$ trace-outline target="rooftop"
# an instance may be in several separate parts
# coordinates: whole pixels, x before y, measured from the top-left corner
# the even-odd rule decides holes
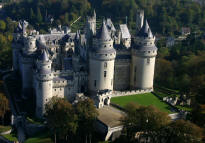
[[[125,115],[125,113],[117,109],[110,106],[104,106],[103,108],[97,109],[99,113],[98,120],[100,121],[109,127],[115,127],[123,125],[121,124],[121,120]]]

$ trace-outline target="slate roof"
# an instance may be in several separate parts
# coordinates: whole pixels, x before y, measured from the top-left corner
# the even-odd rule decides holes
[[[110,18],[109,17],[106,21],[107,28],[110,30],[115,32],[116,30]]]
[[[150,28],[148,23],[147,20],[145,21],[143,26],[137,34],[137,36],[142,37],[148,37],[153,38],[153,35]]]
[[[49,61],[49,58],[47,53],[45,49],[44,48],[41,54],[38,59],[42,61]]]
[[[131,35],[128,28],[126,24],[122,24],[121,23],[120,28],[122,34],[122,38],[124,39],[128,38],[127,39],[131,38]]]
[[[107,41],[111,39],[111,38],[106,25],[104,20],[103,23],[101,27],[96,36],[98,37],[96,38],[103,40],[103,41]]]

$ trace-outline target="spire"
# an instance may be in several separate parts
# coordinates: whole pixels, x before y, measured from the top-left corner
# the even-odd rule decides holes
[[[44,61],[44,62],[49,61],[49,58],[47,53],[45,49],[43,49],[43,50],[40,56],[39,55],[39,60]]]
[[[96,17],[96,13],[94,8],[93,16]]]
[[[80,38],[80,31],[78,29],[76,33],[75,40],[81,39]]]
[[[105,22],[105,20],[103,20],[103,22],[102,26],[99,31],[97,35],[97,38],[104,41],[110,40],[111,38],[106,25]]]
[[[146,19],[145,21],[142,28],[141,29],[137,35],[137,36],[142,37],[146,37],[153,38],[153,36],[151,30],[147,21]]]
[[[149,27],[148,32],[148,36],[149,38],[153,38],[153,35],[151,29]]]
[[[149,25],[146,19],[145,24],[145,30],[144,28],[145,31],[143,32],[148,33],[149,29]]]

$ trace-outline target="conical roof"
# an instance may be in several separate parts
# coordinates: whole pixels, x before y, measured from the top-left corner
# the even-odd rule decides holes
[[[80,39],[80,31],[78,29],[75,36],[75,40],[76,40]]]
[[[146,19],[145,21],[142,28],[141,29],[137,34],[137,36],[142,37],[148,37],[152,38],[153,36],[151,30],[147,21]]]
[[[104,20],[103,19],[103,23],[98,33],[97,34],[97,38],[104,41],[110,40],[111,38],[106,25]]]
[[[44,61],[49,61],[49,58],[47,53],[45,49],[43,49],[43,50],[40,56],[39,55],[39,60]]]
[[[43,46],[46,42],[45,38],[43,38],[45,37],[41,35],[39,38],[39,42],[43,44]]]

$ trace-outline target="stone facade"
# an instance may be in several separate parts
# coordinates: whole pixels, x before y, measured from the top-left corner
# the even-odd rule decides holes
[[[46,34],[39,34],[38,31],[27,29],[28,23],[24,21],[20,22],[14,34],[14,40],[12,45],[13,51],[13,64],[14,70],[18,72],[22,79],[24,97],[28,99],[26,91],[34,91],[36,98],[36,114],[38,117],[42,117],[46,103],[54,96],[65,98],[71,101],[75,100],[75,95],[78,93],[83,93],[94,99],[96,107],[100,108],[104,106],[104,104],[109,105],[110,99],[113,95],[113,91],[140,90],[152,91],[153,87],[153,82],[155,62],[155,58],[157,54],[157,49],[155,46],[155,38],[152,33],[147,21],[145,21],[143,12],[138,13],[138,17],[137,24],[138,28],[137,35],[133,35],[132,37],[126,24],[121,24],[119,29],[115,29],[111,19],[104,20],[100,29],[96,31],[96,15],[94,11],[93,16],[87,17],[87,21],[83,32],[79,30],[75,33],[72,33],[68,27],[60,27],[53,29],[49,29],[50,33]]]

